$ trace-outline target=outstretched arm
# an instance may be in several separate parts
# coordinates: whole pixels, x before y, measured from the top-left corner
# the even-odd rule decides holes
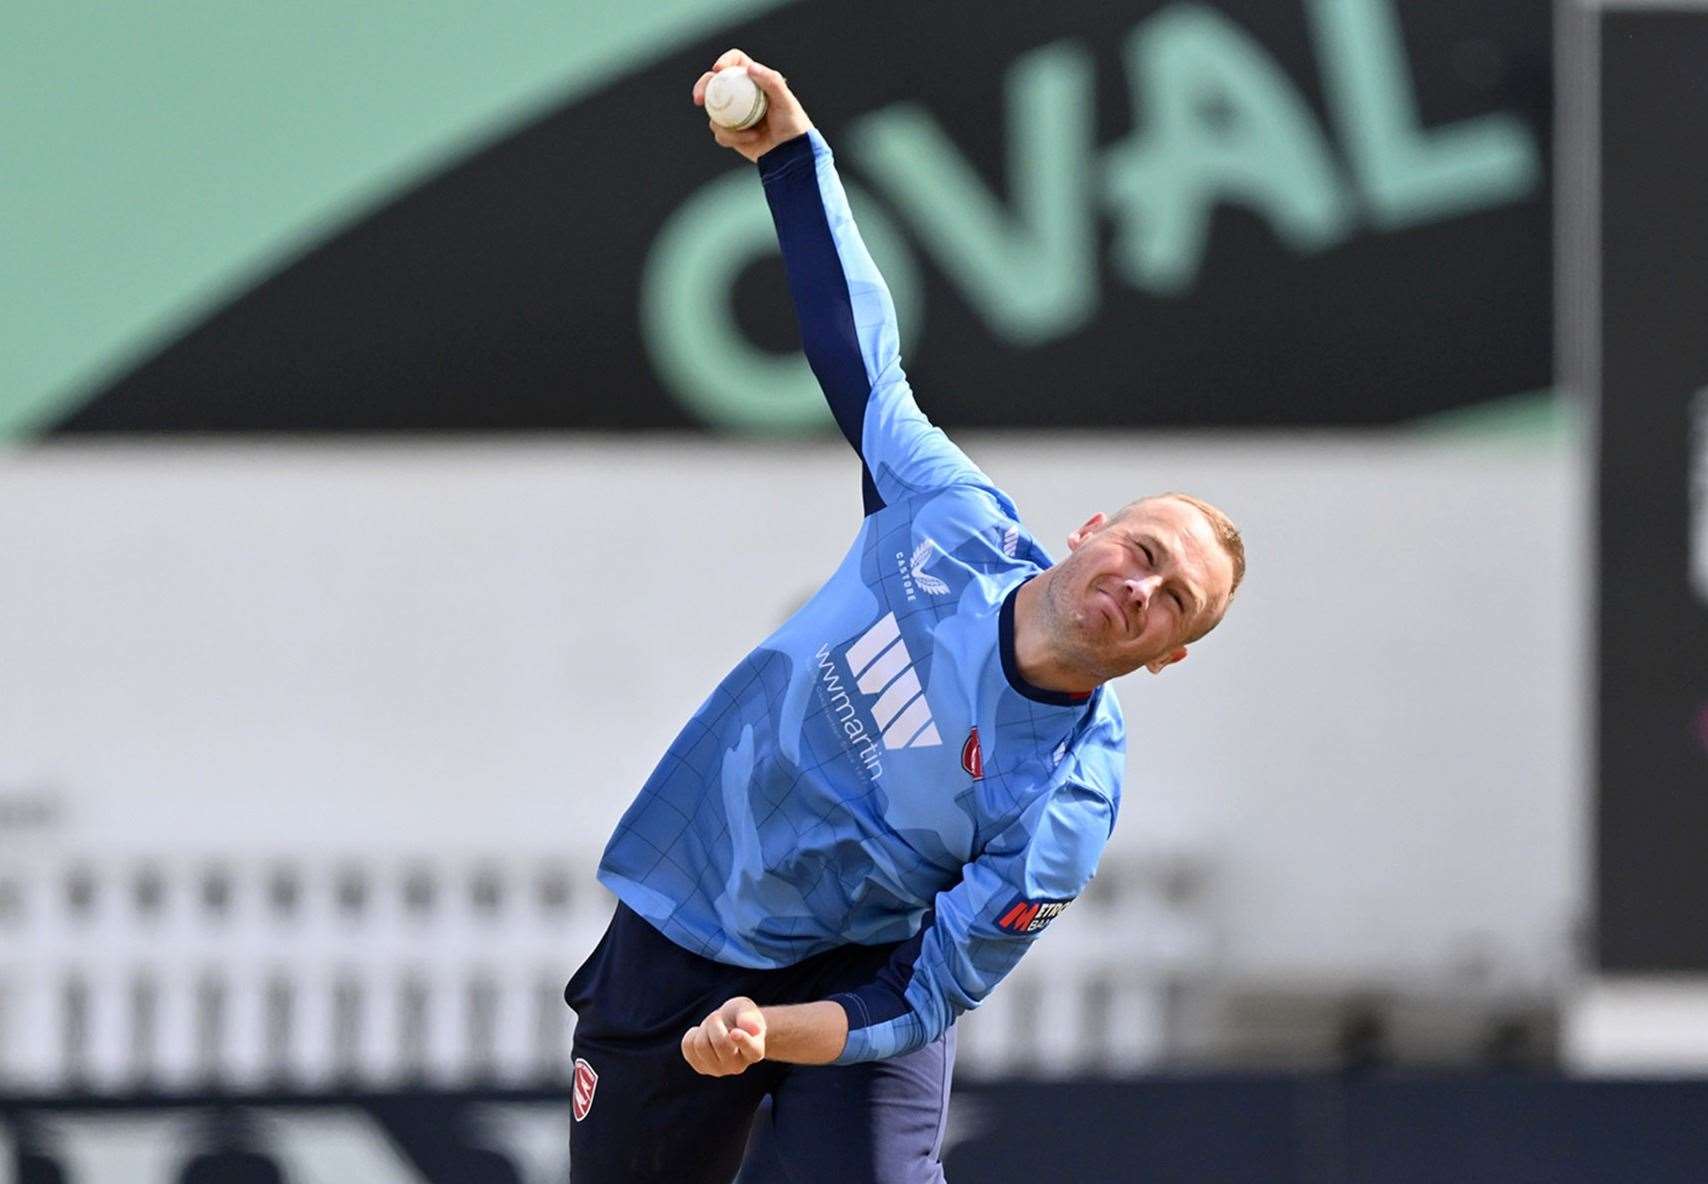
[[[777,232],[807,360],[822,388],[838,426],[862,459],[865,508],[868,513],[910,494],[961,481],[988,484],[988,479],[919,411],[900,364],[898,327],[892,298],[855,225],[828,144],[814,128],[781,74],[731,49],[695,84],[695,103],[703,104],[706,85],[717,71],[741,65],[767,95],[768,113],[755,128],[736,133],[711,124],[715,140],[757,163]]]

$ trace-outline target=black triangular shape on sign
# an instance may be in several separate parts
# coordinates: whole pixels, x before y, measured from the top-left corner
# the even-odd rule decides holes
[[[1552,381],[1547,178],[1521,199],[1384,232],[1356,209],[1343,237],[1310,252],[1285,244],[1259,214],[1230,201],[1216,205],[1192,282],[1173,292],[1142,291],[1116,273],[1113,216],[1095,184],[1095,307],[1071,330],[1025,342],[1003,335],[915,222],[863,168],[853,130],[872,113],[906,101],[929,113],[982,184],[1008,202],[1005,70],[1041,46],[1065,46],[1089,66],[1096,167],[1140,126],[1129,46],[1136,31],[1183,8],[1158,4],[930,6],[886,1],[860,5],[795,5],[691,47],[542,117],[379,208],[249,289],[99,392],[58,426],[57,431],[483,431],[682,428],[703,422],[657,370],[643,337],[639,290],[644,265],[667,218],[698,190],[744,164],[713,145],[686,96],[696,74],[722,49],[737,43],[785,69],[837,152],[844,176],[876,194],[916,258],[928,328],[905,360],[923,405],[946,425],[1051,425],[1382,423],[1541,387]],[[1546,144],[1548,5],[1486,6],[1455,0],[1402,12],[1418,111],[1427,125],[1510,111]],[[1347,175],[1304,6],[1237,0],[1215,10],[1276,65]],[[767,258],[741,274],[733,313],[757,350],[789,348],[793,325],[779,266]],[[1452,64],[1462,44],[1489,46],[1503,70],[1466,73]]]

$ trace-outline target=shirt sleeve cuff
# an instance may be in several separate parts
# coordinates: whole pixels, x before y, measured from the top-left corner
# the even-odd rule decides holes
[[[779,175],[804,162],[810,167],[815,154],[815,141],[828,152],[828,147],[815,129],[810,129],[805,133],[783,142],[758,158],[757,165],[762,181]]]

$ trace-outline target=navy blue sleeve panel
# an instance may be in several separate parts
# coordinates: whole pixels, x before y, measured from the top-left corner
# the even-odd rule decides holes
[[[885,968],[870,984],[832,997],[848,1014],[849,1034],[838,1064],[881,1059],[909,1052],[937,1039],[961,1013],[976,1007],[1014,967],[1044,929],[1077,897],[1091,877],[1114,826],[1115,806],[1102,794],[1070,782],[1044,794],[967,866],[962,881],[936,897],[936,906],[915,938],[896,949]]]
[[[866,406],[872,387],[864,361],[848,283],[819,186],[812,132],[785,142],[759,158],[759,171],[777,233],[806,358],[823,391],[838,427],[862,460],[862,491],[867,515],[884,506],[861,449]]]
[[[988,478],[919,410],[900,362],[900,335],[893,299],[857,229],[829,147],[815,129],[760,157],[760,173],[778,233],[806,355],[838,424],[862,459],[867,511],[960,482],[992,487]]]
[[[931,928],[933,917],[929,913],[913,938],[899,946],[873,981],[853,991],[830,996],[831,1000],[841,1004],[848,1016],[850,1029],[867,1028],[894,1020],[906,1015],[910,1009],[905,997],[927,934]]]

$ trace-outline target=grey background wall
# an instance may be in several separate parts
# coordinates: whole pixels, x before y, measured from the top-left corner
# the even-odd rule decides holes
[[[24,824],[0,831],[0,855],[301,852],[569,854],[589,878],[598,848],[669,738],[719,676],[831,571],[859,521],[855,467],[842,445],[735,446],[676,441],[620,446],[587,442],[439,446],[57,446],[10,458],[0,473],[0,551],[32,558],[0,569],[0,798]],[[1091,512],[1164,487],[1199,490],[1228,507],[1250,538],[1251,577],[1228,621],[1175,670],[1117,684],[1130,723],[1129,790],[1112,850],[1179,849],[1205,870],[1219,966],[1228,976],[1454,986],[1464,974],[1537,988],[1568,969],[1585,894],[1581,728],[1585,709],[1582,472],[1570,449],[1536,435],[1339,437],[1029,436],[975,435],[966,442],[1051,547]]]

